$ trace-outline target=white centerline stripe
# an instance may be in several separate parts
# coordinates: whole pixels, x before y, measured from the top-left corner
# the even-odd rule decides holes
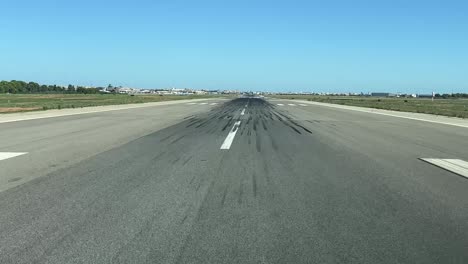
[[[216,105],[218,103],[210,103],[210,105]]]
[[[290,106],[295,106],[295,104],[287,104]]]
[[[207,103],[200,103],[200,105],[205,105],[209,103]]]
[[[0,160],[3,160],[15,157],[22,155],[27,154],[27,152],[0,152]]]
[[[240,125],[241,121],[237,121],[232,128],[221,146],[220,149],[224,149],[226,150],[230,149],[232,143],[234,139]]]
[[[244,108],[241,113],[241,115],[244,115],[245,114],[245,110],[247,109]]]
[[[276,104],[279,106],[284,106],[284,104]]]
[[[301,106],[306,106],[308,105],[302,104],[298,104]]]
[[[436,166],[454,173],[465,177],[468,178],[468,162],[458,159],[443,159],[425,158],[421,158],[421,160]]]
[[[195,105],[197,103],[195,103],[191,102],[193,103],[188,103],[188,105]]]

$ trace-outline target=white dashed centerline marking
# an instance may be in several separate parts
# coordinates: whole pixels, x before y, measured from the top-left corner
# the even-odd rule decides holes
[[[244,115],[245,114],[245,110],[247,109],[244,108],[241,113],[241,115]]]
[[[468,178],[468,162],[458,159],[445,159],[425,158],[421,158],[421,160],[446,170],[462,176]]]
[[[301,106],[308,106],[305,104],[298,104]]]
[[[287,104],[290,106],[295,106],[295,104]]]
[[[0,160],[3,160],[15,157],[22,155],[27,154],[27,152],[0,152]]]
[[[220,149],[226,150],[230,149],[232,143],[234,139],[240,125],[241,121],[237,121],[232,128],[221,146]]]
[[[209,103],[200,103],[201,105],[205,105]]]
[[[279,106],[284,106],[284,104],[276,104]]]
[[[195,105],[197,103],[195,103],[191,102],[193,103],[188,103],[188,105]]]
[[[218,103],[210,103],[210,105],[216,105]]]

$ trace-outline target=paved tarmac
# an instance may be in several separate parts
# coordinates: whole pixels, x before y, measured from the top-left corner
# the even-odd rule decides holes
[[[426,158],[468,160],[468,128],[286,100],[266,100],[255,98],[239,98],[231,101],[216,100],[120,110],[6,123],[1,124],[0,151],[27,153],[0,161],[0,263],[468,263],[468,179],[420,160]]]

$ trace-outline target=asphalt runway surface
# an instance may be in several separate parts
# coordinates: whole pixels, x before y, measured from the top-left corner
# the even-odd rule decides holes
[[[209,100],[203,103],[185,103],[163,106],[32,120],[0,124],[0,151],[21,152],[25,154],[0,161],[0,263],[468,263],[468,179],[420,160],[421,158],[456,159],[468,161],[468,129],[458,127],[287,101],[252,98],[239,98],[229,101]]]

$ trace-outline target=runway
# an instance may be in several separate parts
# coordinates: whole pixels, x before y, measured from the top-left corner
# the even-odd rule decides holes
[[[0,153],[22,153],[0,160],[0,263],[468,263],[468,178],[420,159],[468,161],[468,129],[463,127],[330,107],[288,100],[266,100],[259,98],[237,98],[229,101],[214,99],[157,106],[1,123]]]

